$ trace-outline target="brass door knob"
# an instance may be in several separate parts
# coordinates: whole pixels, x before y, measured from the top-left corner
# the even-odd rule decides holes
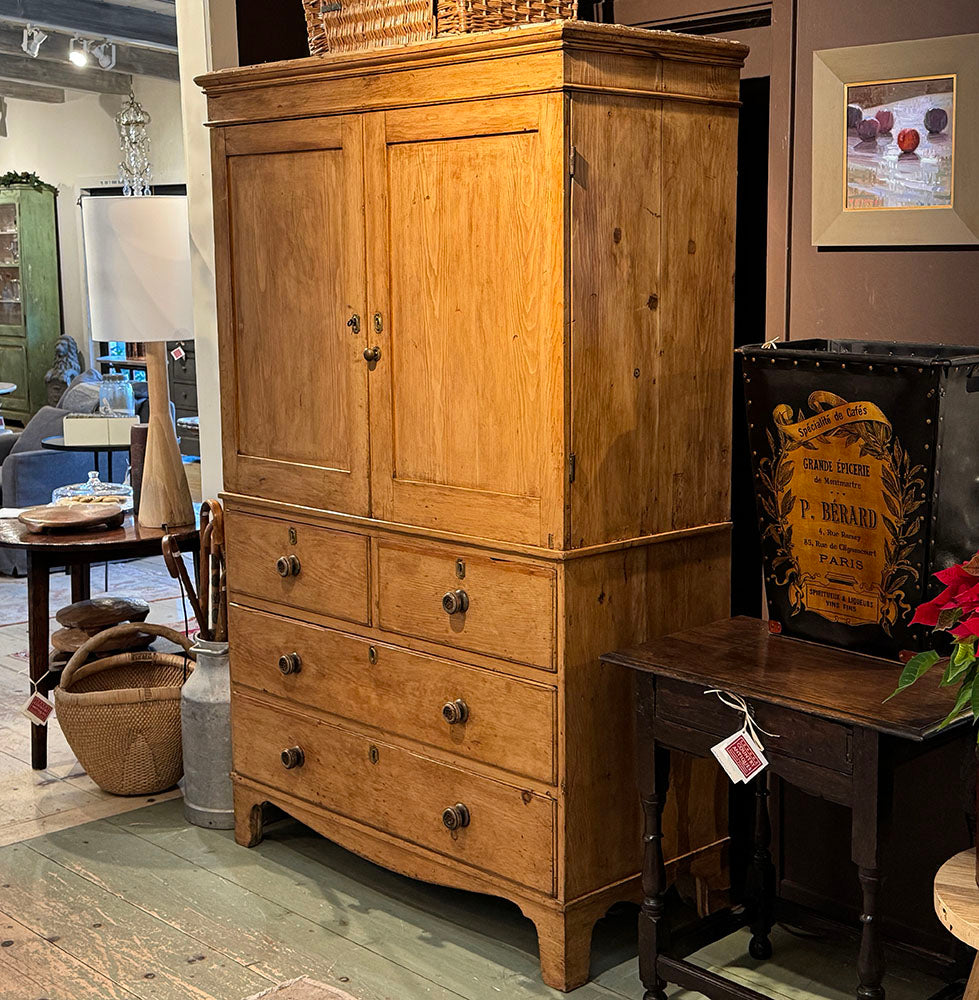
[[[368,364],[375,364],[380,360],[381,354],[381,349],[378,345],[371,348],[365,348],[363,352],[363,357]]]
[[[444,826],[450,830],[455,830],[467,827],[470,823],[470,813],[466,805],[458,803],[453,806],[447,807],[442,814],[442,821]]]
[[[443,717],[448,724],[452,725],[464,723],[468,720],[469,714],[469,710],[465,701],[461,699],[456,699],[445,704],[442,709],[442,713]]]
[[[287,556],[281,556],[276,560],[275,567],[281,577],[286,578],[299,575],[301,571],[301,563],[297,556],[293,554]]]
[[[304,752],[301,747],[296,746],[288,748],[282,750],[280,756],[283,767],[287,769],[292,769],[302,767],[305,762],[305,757]]]
[[[283,653],[278,660],[278,667],[283,675],[295,674],[301,672],[302,661],[299,652]]]
[[[442,606],[444,611],[450,615],[468,612],[470,602],[468,595],[465,590],[459,589],[447,592],[442,599]]]

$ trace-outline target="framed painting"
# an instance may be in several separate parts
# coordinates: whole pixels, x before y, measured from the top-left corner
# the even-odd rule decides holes
[[[812,244],[823,247],[841,246],[964,245],[979,243],[979,131],[970,126],[979,119],[979,35],[974,34],[818,51],[813,54]]]

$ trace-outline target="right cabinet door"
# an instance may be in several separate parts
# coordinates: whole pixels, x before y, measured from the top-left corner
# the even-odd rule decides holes
[[[358,515],[369,515],[367,387],[363,205],[363,142],[361,118],[352,116],[229,127],[215,134],[216,255],[221,350],[225,485],[228,491]]]
[[[563,105],[559,97],[534,96],[374,113],[365,117],[368,283],[373,343],[381,352],[370,377],[372,500],[374,517],[457,533],[537,545],[560,545],[563,517],[563,196]]]

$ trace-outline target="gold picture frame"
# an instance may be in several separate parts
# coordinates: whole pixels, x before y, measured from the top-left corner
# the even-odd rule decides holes
[[[816,51],[813,56],[812,244],[819,247],[860,246],[973,245],[979,243],[979,132],[959,127],[979,117],[979,63],[975,58],[979,33],[876,45]]]

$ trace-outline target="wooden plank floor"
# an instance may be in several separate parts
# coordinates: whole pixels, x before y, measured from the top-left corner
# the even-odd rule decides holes
[[[185,823],[180,801],[169,801],[0,848],[0,1000],[238,1000],[301,974],[332,984],[363,1000],[476,1000],[560,997],[540,983],[534,928],[513,905],[500,900],[414,882],[355,857],[290,820],[270,826],[266,840],[252,851],[238,847],[229,832],[204,831]],[[776,928],[774,960],[760,964],[746,957],[747,937],[737,934],[699,953],[695,960],[749,983],[774,998],[842,1000],[853,996],[855,955],[851,945],[806,940]],[[640,1000],[642,993],[635,967],[635,910],[626,906],[598,924],[593,951],[592,982],[569,996],[576,1000]],[[887,983],[889,1000],[923,1000],[939,990],[941,983],[897,967]]]

